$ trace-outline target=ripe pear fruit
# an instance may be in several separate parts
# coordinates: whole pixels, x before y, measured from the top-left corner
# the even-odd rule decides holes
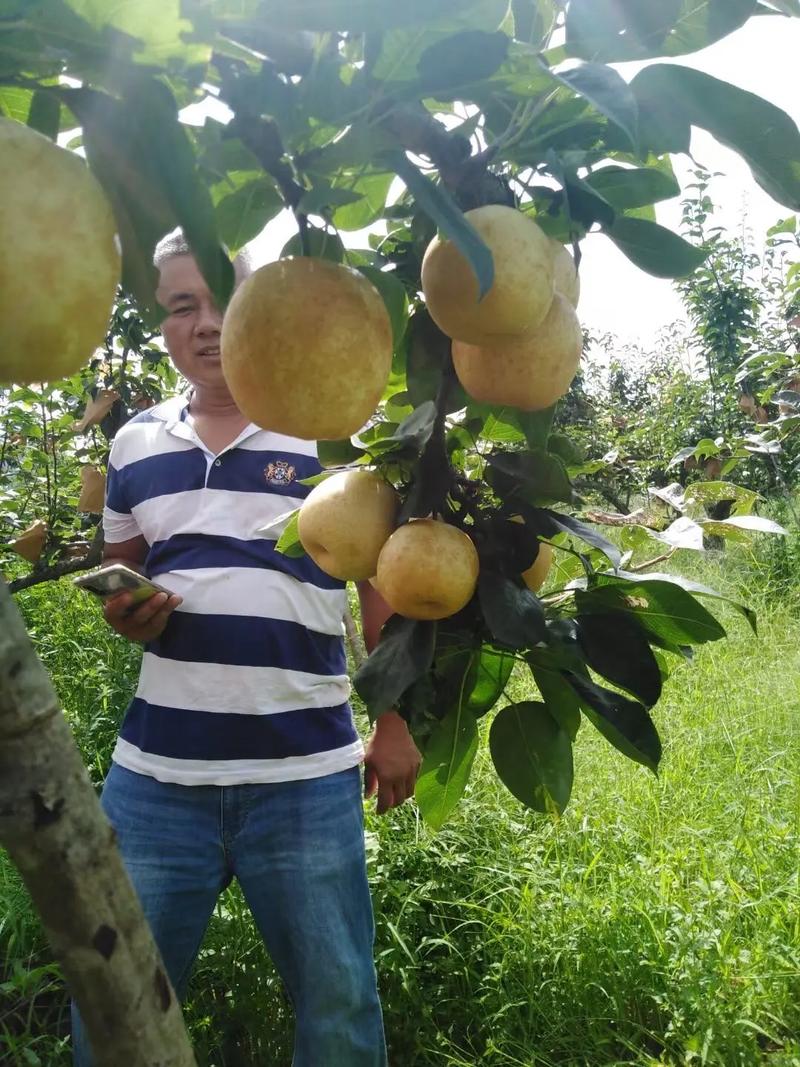
[[[555,291],[563,296],[571,303],[573,307],[577,308],[580,297],[580,278],[573,257],[565,246],[553,238],[549,238],[553,255],[554,277],[554,285]]]
[[[298,518],[298,535],[305,551],[324,572],[338,579],[360,581],[373,577],[376,573],[379,554],[394,528],[399,502],[398,494],[378,473],[367,471],[352,470],[336,473],[316,486],[302,504]]]
[[[521,576],[527,586],[533,593],[537,593],[545,583],[553,562],[554,552],[552,546],[540,541],[538,554],[534,562]]]
[[[374,412],[385,387],[391,367],[393,345],[391,323],[381,295],[363,275],[353,269],[317,258],[299,257],[272,262],[250,275],[237,289],[227,309],[221,335],[222,369],[232,395],[243,415],[265,429],[307,440],[347,438],[360,429]]]
[[[9,543],[9,548],[28,561],[34,563],[41,557],[46,541],[48,529],[46,523],[41,520],[36,520],[13,541]]]
[[[120,276],[120,253],[114,217],[102,189],[82,158],[19,122],[0,117],[0,188],[3,198],[3,237],[0,243],[0,385],[54,380],[74,374],[104,341]]]
[[[411,619],[434,620],[446,618],[461,610],[473,596],[479,572],[478,554],[471,539],[460,529],[435,519],[415,519],[398,529],[391,535],[380,553],[374,586],[395,613]]]
[[[549,311],[554,296],[554,273],[553,252],[549,239],[535,222],[515,209],[500,205],[487,205],[464,213],[492,252],[494,267],[494,282],[481,300],[477,279],[467,259],[451,241],[436,237],[428,246],[422,264],[422,286],[429,313],[442,331],[453,339],[472,344],[519,336],[539,326]]]
[[[527,411],[544,410],[565,394],[578,370],[583,341],[582,331],[573,307],[562,294],[556,294],[544,323],[526,336],[478,347],[454,340],[452,347],[453,361],[457,375],[466,392],[476,400],[498,406],[511,406]]]

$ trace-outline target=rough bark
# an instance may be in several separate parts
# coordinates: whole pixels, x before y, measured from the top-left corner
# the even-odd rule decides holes
[[[196,1063],[183,1022],[181,1011],[115,844],[113,832],[101,808],[46,671],[37,656],[5,582],[0,579],[0,840],[21,872],[84,1019],[99,1067],[195,1067]]]

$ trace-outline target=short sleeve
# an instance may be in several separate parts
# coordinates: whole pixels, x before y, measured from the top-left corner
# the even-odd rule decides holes
[[[120,470],[114,465],[115,453],[113,444],[107,469],[106,488],[106,497],[103,515],[103,528],[105,541],[112,544],[130,540],[141,535],[141,531],[133,515],[126,499],[124,469]]]

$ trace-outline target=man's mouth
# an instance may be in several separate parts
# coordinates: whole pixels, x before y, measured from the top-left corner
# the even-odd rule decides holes
[[[198,356],[206,358],[219,358],[220,354],[220,347],[218,346],[207,346],[198,350]]]

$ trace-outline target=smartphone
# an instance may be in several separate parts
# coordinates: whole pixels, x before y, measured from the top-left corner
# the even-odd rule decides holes
[[[130,592],[133,597],[133,605],[138,605],[158,593],[166,593],[172,595],[169,590],[122,564],[115,564],[108,567],[74,578],[73,584],[92,593],[101,598],[105,599],[123,592]]]

